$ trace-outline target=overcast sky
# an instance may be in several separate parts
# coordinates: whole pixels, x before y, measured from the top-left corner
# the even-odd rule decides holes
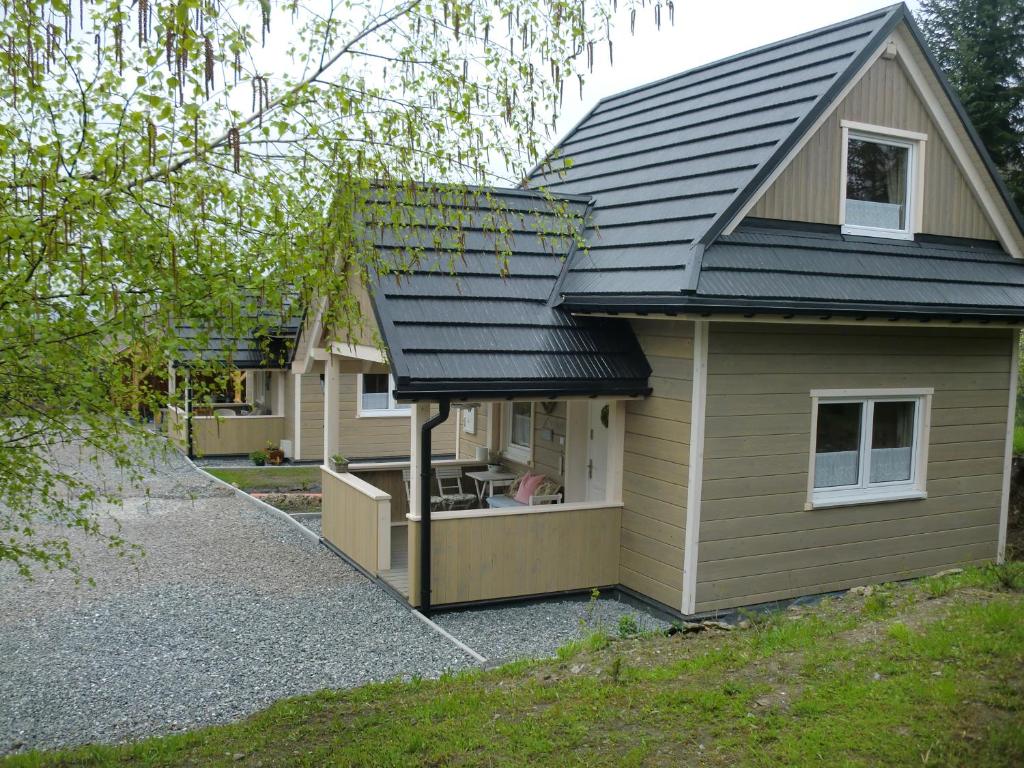
[[[587,83],[581,101],[578,89],[566,84],[563,108],[557,128],[559,138],[585,115],[600,98],[722,58],[891,5],[887,0],[675,0],[675,26],[667,25],[667,13],[663,12],[661,31],[655,28],[652,6],[638,10],[636,36],[629,36],[628,14],[620,11],[618,28],[613,31],[615,65],[609,67],[606,46],[595,55],[595,68]],[[917,10],[917,0],[908,3],[912,10]]]

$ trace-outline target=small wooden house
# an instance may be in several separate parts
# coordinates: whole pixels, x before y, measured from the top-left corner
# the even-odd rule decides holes
[[[483,189],[467,196],[457,276],[444,273],[445,238],[427,237],[412,274],[380,276],[370,294],[390,368],[389,402],[408,403],[409,506],[364,479],[324,469],[324,532],[331,544],[424,609],[594,588],[616,588],[688,616],[1003,559],[1020,324],[1024,316],[1024,225],[977,136],[902,4],[725,59],[602,100],[531,176],[528,189]],[[454,460],[477,495],[475,504],[447,504],[436,483],[435,441],[455,425]],[[503,454],[503,470],[520,481],[514,495],[486,480],[478,447]],[[541,475],[559,490],[539,496],[521,493],[527,475]],[[507,263],[496,263],[496,235],[486,222],[500,209]],[[403,247],[384,237],[382,259]],[[568,210],[576,229],[556,233]]]

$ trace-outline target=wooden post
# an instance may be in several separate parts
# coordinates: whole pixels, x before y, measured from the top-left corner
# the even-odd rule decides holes
[[[301,460],[301,453],[302,434],[301,423],[302,419],[303,381],[303,373],[293,373],[293,405],[294,431],[292,436],[293,442],[293,460],[297,461]]]
[[[338,358],[332,353],[325,362],[324,407],[324,464],[328,463],[331,456],[339,452],[340,441],[338,411],[340,376]]]
[[[609,417],[606,462],[605,496],[607,501],[614,503],[621,503],[622,497],[622,483],[624,452],[625,416],[625,402],[620,400],[609,401]]]

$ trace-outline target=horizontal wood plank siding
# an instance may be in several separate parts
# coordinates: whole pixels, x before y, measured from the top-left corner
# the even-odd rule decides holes
[[[621,519],[622,530],[619,557],[619,579],[621,584],[677,610],[681,605],[683,550],[685,524],[693,365],[693,322],[661,320],[636,320],[633,327],[653,369],[651,380],[653,391],[651,397],[626,402],[624,455],[623,460],[623,509]]]
[[[553,409],[550,414],[544,412],[544,403],[538,402],[534,403],[533,457],[531,469],[534,473],[541,473],[561,484],[563,483],[562,458],[564,451],[564,439],[566,435],[566,401],[555,401],[547,405]],[[546,431],[550,431],[550,437],[545,437]]]
[[[750,211],[751,216],[786,220],[838,224],[841,194],[842,119],[927,134],[925,160],[923,232],[931,234],[994,240],[997,236],[970,189],[945,139],[939,135],[939,131],[899,61],[879,59],[852,90]]]
[[[408,457],[410,448],[410,420],[408,416],[386,417],[358,417],[356,408],[357,374],[345,373],[339,376],[338,422],[339,432],[339,451],[350,459]],[[438,454],[455,454],[455,425],[457,420],[453,414],[447,421],[433,430],[433,453]],[[435,405],[430,414],[438,412]]]
[[[460,410],[457,426],[459,430],[459,454],[458,458],[476,460],[476,448],[481,447],[488,448],[488,434],[487,430],[488,404],[483,404],[475,407],[474,430],[472,434],[466,433],[464,429],[464,417],[465,411]]]
[[[707,416],[696,610],[714,610],[928,573],[940,567],[995,558],[1011,343],[1009,330],[851,327],[711,323],[709,347]],[[809,463],[812,388],[933,387],[926,499],[804,511]]]
[[[302,400],[300,405],[301,425],[300,433],[301,443],[301,457],[303,461],[323,459],[323,424],[324,412],[322,384],[320,378],[320,371],[315,371],[301,376],[301,392]]]
[[[283,377],[285,389],[285,404],[283,416],[285,421],[284,426],[284,439],[293,441],[293,455],[296,447],[294,443],[296,432],[296,420],[295,399],[296,395],[301,396],[301,387],[296,386],[296,376],[290,373],[286,373]]]
[[[432,603],[438,605],[505,598],[608,586],[617,583],[620,524],[620,510],[616,507],[565,511],[556,509],[551,512],[434,520],[432,524]],[[419,522],[410,522],[414,530],[409,542],[418,542]],[[414,552],[410,550],[410,568],[415,564]]]

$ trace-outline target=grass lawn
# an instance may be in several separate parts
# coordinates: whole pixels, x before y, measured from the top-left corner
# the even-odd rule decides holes
[[[1020,426],[1015,426],[1013,440],[1013,451],[1015,455],[1024,454],[1024,425]]]
[[[516,663],[497,670],[465,673],[430,681],[396,682],[285,700],[240,723],[123,746],[13,757],[4,766],[682,766],[1024,766],[1024,591],[1024,563],[879,588],[868,596],[850,594],[818,605],[750,619],[748,629],[643,637],[613,637],[600,633],[563,650],[557,660]]]
[[[268,492],[283,491],[302,491],[319,488],[321,473],[319,466],[308,465],[301,466],[206,469],[209,473],[246,491]]]

